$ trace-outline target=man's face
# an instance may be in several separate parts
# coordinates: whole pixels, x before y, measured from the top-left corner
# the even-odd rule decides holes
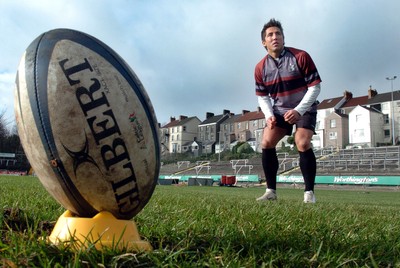
[[[278,27],[270,27],[266,29],[266,33],[265,38],[262,42],[263,46],[267,49],[269,53],[279,53],[283,50],[284,44],[284,38],[283,34]]]

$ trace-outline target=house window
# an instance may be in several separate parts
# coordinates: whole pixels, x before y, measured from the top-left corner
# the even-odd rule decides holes
[[[385,138],[386,138],[390,137],[390,130],[384,130],[384,134]]]
[[[356,116],[356,122],[360,122],[362,118],[362,116],[363,115],[359,114],[357,115]]]
[[[384,124],[389,124],[389,115],[388,114],[384,114]]]
[[[242,128],[241,127],[241,123],[238,123],[238,129]]]
[[[332,140],[336,140],[337,138],[337,132],[330,132],[329,135],[329,139]]]
[[[186,130],[186,126],[183,126],[182,129],[183,132],[187,131]]]
[[[178,133],[176,139],[179,140],[180,139],[180,135]]]
[[[330,119],[330,128],[336,128],[336,119],[332,119],[331,121]]]
[[[253,123],[253,127],[257,127],[257,120],[254,120]]]

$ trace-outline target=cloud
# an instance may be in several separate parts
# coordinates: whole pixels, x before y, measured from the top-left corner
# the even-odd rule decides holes
[[[400,8],[400,2],[388,0],[378,2],[373,0],[357,1],[340,0],[332,1],[307,0],[303,1],[291,0],[280,1],[256,0],[251,2],[223,0],[219,1],[205,0],[182,1],[172,0],[139,1],[117,0],[110,2],[90,0],[82,1],[67,0],[52,1],[44,0],[34,1],[20,0],[10,1],[0,0],[0,32],[3,37],[0,46],[0,73],[15,74],[20,56],[32,40],[45,31],[56,28],[71,28],[91,34],[111,47],[127,61],[144,85],[150,97],[160,122],[165,124],[171,116],[197,116],[204,121],[206,112],[222,113],[223,108],[239,114],[242,110],[255,110],[257,105],[254,89],[253,73],[255,64],[266,54],[261,45],[260,32],[263,24],[272,16],[282,21],[284,28],[286,45],[303,49],[310,53],[316,64],[323,80],[320,100],[341,95],[344,90],[351,90],[354,96],[366,95],[370,85],[380,92],[390,91],[390,85],[384,77],[396,75],[400,76],[398,62],[400,40],[395,29],[400,22],[397,12]],[[10,100],[13,90],[13,81],[0,77],[2,96],[0,106],[13,110]],[[396,81],[393,86],[399,87]]]
[[[14,110],[13,109],[14,100],[13,96],[13,92],[15,81],[15,73],[0,73],[0,112],[5,112],[5,118],[7,122],[13,121],[14,120],[13,115]]]

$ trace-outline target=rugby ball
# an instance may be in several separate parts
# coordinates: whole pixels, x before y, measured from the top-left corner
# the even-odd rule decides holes
[[[160,166],[160,151],[158,137],[158,125],[152,104],[141,82],[125,61],[109,47],[99,40],[87,34],[69,29],[56,29],[44,33],[38,37],[28,46],[21,59],[17,72],[15,92],[15,112],[17,127],[21,142],[31,166],[48,192],[63,206],[78,217],[92,217],[101,211],[108,211],[119,219],[132,219],[148,202],[157,183]]]

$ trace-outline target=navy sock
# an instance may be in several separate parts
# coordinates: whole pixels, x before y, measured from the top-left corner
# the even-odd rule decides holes
[[[314,191],[314,187],[316,174],[316,159],[313,151],[310,147],[310,149],[304,152],[299,152],[300,159],[299,164],[304,180],[305,186],[305,191],[310,191],[310,190]]]
[[[279,164],[275,148],[270,148],[272,149],[262,149],[262,164],[267,184],[267,188],[271,189],[276,190],[276,179],[277,173],[279,166]]]

